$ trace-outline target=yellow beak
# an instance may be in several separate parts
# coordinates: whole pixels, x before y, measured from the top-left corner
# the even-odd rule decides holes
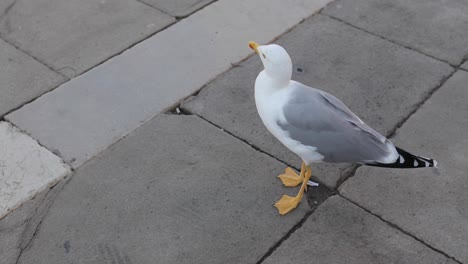
[[[248,44],[251,49],[255,51],[255,53],[259,54],[258,53],[258,46],[260,45],[255,42],[251,41],[250,40]]]

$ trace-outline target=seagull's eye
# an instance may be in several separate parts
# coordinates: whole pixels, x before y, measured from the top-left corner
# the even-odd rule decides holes
[[[262,53],[263,58],[267,59],[266,58],[266,55]]]

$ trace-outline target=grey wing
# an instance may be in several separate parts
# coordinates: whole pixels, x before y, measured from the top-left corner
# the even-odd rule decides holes
[[[297,83],[291,87],[292,91],[292,95],[283,108],[284,120],[278,121],[278,125],[289,134],[291,138],[305,145],[316,147],[318,152],[324,157],[324,161],[329,162],[344,162],[363,163],[378,162],[387,163],[396,159],[396,151],[392,143],[383,136],[365,124],[340,101],[335,97],[322,91]]]
[[[382,135],[371,128],[366,124],[358,117],[341,101],[332,95],[325,92],[317,90],[320,94],[326,101],[326,102],[336,110],[341,113],[346,120],[356,126],[357,126],[364,131],[377,139],[383,143],[387,140],[386,137],[382,136]]]

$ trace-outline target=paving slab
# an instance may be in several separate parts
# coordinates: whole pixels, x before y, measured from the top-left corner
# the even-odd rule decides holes
[[[466,85],[468,81],[468,72],[458,71],[399,129],[394,142],[403,148],[418,154],[436,158],[439,164],[439,175],[431,169],[403,170],[391,170],[367,168],[360,168],[354,177],[345,182],[339,190],[343,195],[421,239],[427,243],[464,263],[468,262],[467,242],[468,238],[468,196],[466,191],[468,187],[468,180],[467,176],[468,167],[467,156],[468,142],[465,131],[468,127],[468,107],[466,103],[468,92]]]
[[[103,0],[99,1],[91,0],[16,0],[0,11],[2,15],[0,22],[0,36],[16,46],[37,58],[54,69],[71,78],[96,65],[159,30],[174,22],[174,18],[142,3],[136,1],[120,0]]]
[[[388,42],[322,15],[318,15],[309,19],[276,41],[287,49],[292,58],[294,65],[293,79],[313,87],[320,88],[340,98],[359,116],[378,131],[386,135],[415,108],[438,83],[453,70],[449,65]],[[260,60],[254,56],[218,78],[201,91],[198,95],[181,106],[188,111],[197,114],[283,161],[299,167],[301,160],[284,147],[267,132],[258,116],[254,101],[254,86],[255,78],[262,69]],[[313,166],[315,178],[334,189],[341,175],[349,170],[349,165],[327,165],[322,164]]]
[[[468,2],[456,0],[417,0],[413,1],[401,0],[390,0],[376,1],[358,0],[344,1],[340,0],[326,8],[322,13],[338,18],[363,29],[392,40],[453,64],[458,65],[468,53],[468,46],[465,41],[468,37]]]
[[[310,207],[304,202],[294,211],[286,216],[280,216],[272,205],[283,193],[294,194],[298,189],[285,189],[274,175],[283,169],[281,163],[251,148],[242,142],[195,116],[160,115],[132,133],[124,139],[78,169],[50,208],[30,248],[24,251],[19,263],[65,263],[71,260],[82,263],[141,263],[255,263],[298,222],[303,218]]]
[[[144,2],[161,10],[175,17],[185,17],[196,11],[201,8],[215,1],[213,0],[139,0]]]
[[[7,116],[8,119],[29,133],[50,149],[58,150],[66,161],[77,167],[145,122],[176,104],[231,67],[231,62],[236,62],[248,56],[251,51],[246,45],[247,41],[254,38],[263,41],[268,41],[287,30],[326,4],[329,0],[316,1],[278,0],[244,0],[240,1],[219,1],[207,7],[86,73],[68,82],[44,96]],[[266,5],[270,6],[267,10],[259,8]]]
[[[384,222],[355,205],[338,196],[333,196],[320,206],[307,220],[300,229],[296,230],[293,235],[280,246],[264,263],[268,264],[297,263],[332,263],[336,264],[373,263],[398,263],[403,264],[424,263],[456,263],[422,244],[413,238],[391,227]]]
[[[12,110],[19,107],[25,103],[56,87],[65,81],[65,77],[58,74],[17,49],[4,41],[0,39],[0,71],[0,117]]]
[[[69,168],[59,158],[43,147],[42,147],[33,139],[20,131],[7,122],[0,122],[0,160],[0,219],[23,203],[31,198],[37,193],[54,184],[69,173]]]

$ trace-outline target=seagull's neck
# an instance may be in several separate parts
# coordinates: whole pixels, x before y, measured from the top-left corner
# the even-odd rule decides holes
[[[263,90],[264,88],[265,92],[272,92],[280,90],[287,87],[290,83],[290,79],[282,78],[284,79],[276,78],[275,78],[269,75],[266,71],[267,70],[264,70],[258,75],[255,86],[257,90],[257,87]]]

